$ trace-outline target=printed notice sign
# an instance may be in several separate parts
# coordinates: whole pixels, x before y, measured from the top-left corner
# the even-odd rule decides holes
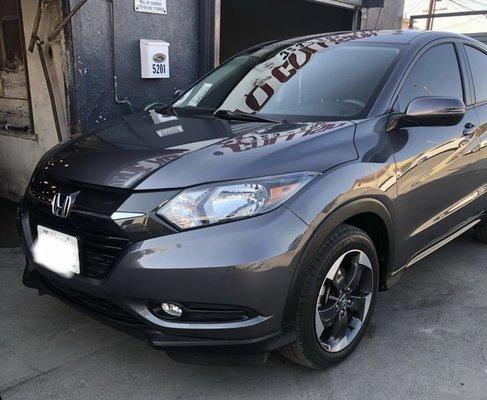
[[[167,0],[134,0],[135,7],[135,11],[159,14],[167,14]]]
[[[212,83],[204,83],[198,91],[187,104],[190,107],[196,107],[203,98],[206,95],[213,85]]]

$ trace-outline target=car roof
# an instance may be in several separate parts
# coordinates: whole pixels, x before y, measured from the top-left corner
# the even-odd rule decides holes
[[[312,39],[317,39],[330,40],[340,42],[381,43],[404,44],[411,44],[417,41],[430,41],[442,38],[462,38],[471,41],[472,39],[466,36],[457,33],[436,31],[430,31],[406,29],[407,30],[372,30],[350,31],[333,32],[297,37],[287,40],[273,42],[285,45],[304,41]]]

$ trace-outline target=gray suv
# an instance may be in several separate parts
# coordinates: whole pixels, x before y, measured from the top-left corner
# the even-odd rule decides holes
[[[310,36],[258,45],[225,62],[167,105],[112,121],[93,132],[72,137],[49,151],[39,162],[20,207],[20,219],[27,262],[23,279],[26,285],[53,296],[113,326],[148,340],[153,347],[167,350],[177,361],[218,362],[238,358],[247,362],[262,362],[270,351],[279,349],[285,356],[310,368],[323,368],[347,357],[361,340],[372,314],[379,290],[386,290],[398,281],[404,270],[472,227],[480,240],[487,242],[487,48],[475,39],[449,33],[409,31],[363,31]]]

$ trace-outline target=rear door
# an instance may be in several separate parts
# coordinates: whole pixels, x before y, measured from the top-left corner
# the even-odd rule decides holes
[[[392,133],[390,138],[394,148],[397,167],[397,180],[399,213],[398,224],[400,243],[408,254],[414,254],[440,238],[466,220],[471,216],[470,202],[477,183],[472,180],[474,173],[472,166],[478,156],[473,154],[476,141],[475,135],[466,134],[469,128],[478,125],[476,110],[472,107],[467,110],[465,117],[456,126],[438,127],[418,127],[404,128]],[[433,45],[421,53],[413,63],[394,104],[394,111],[405,112],[409,102],[418,97],[441,96],[460,98],[468,102],[468,83],[458,58],[462,47],[453,43],[442,42]],[[400,146],[394,145],[394,143],[404,143]]]
[[[478,115],[479,121],[477,155],[476,153],[475,168],[477,172],[476,181],[476,185],[480,186],[479,193],[481,195],[475,205],[477,211],[483,211],[487,209],[487,139],[487,51],[484,47],[465,44],[464,47],[468,64],[471,72],[471,80],[473,88],[473,104]]]

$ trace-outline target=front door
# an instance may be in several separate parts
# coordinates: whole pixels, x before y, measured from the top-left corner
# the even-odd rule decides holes
[[[475,148],[477,141],[475,135],[468,134],[469,127],[478,125],[478,118],[474,109],[470,108],[461,122],[454,126],[444,127],[421,127],[403,128],[390,134],[391,141],[396,150],[398,202],[398,236],[402,242],[397,244],[406,248],[408,253],[413,254],[421,250],[453,229],[471,216],[469,207],[470,197],[476,188],[471,176],[476,173],[471,167],[476,157]],[[455,45],[451,43],[435,44],[424,52],[417,60],[408,74],[393,108],[398,112],[404,112],[410,102],[415,98],[429,96],[444,96],[465,99],[465,88]],[[404,146],[394,146],[395,142],[407,144]]]

